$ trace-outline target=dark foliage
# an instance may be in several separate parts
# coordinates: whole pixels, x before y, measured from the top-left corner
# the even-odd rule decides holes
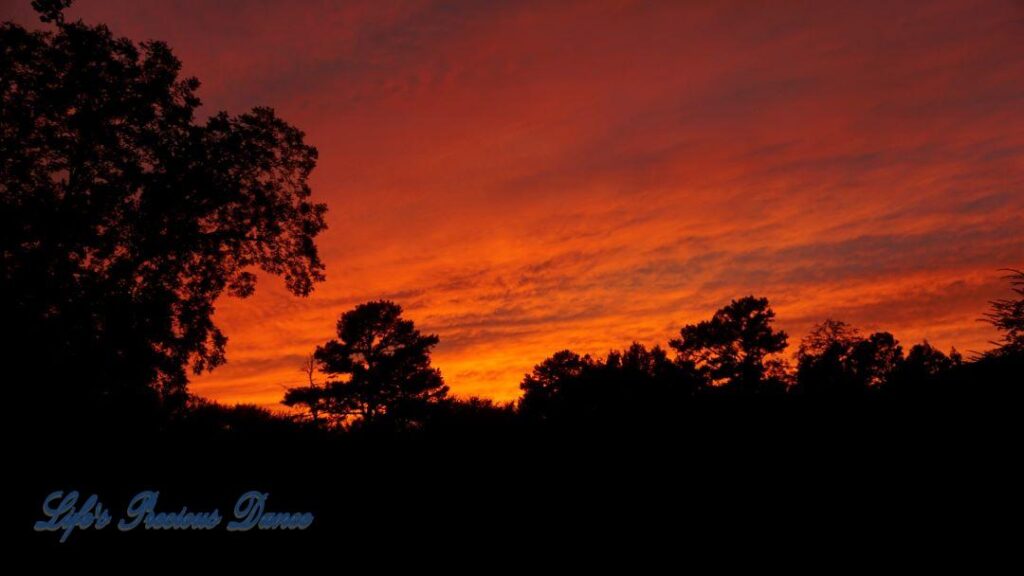
[[[539,422],[607,427],[636,425],[639,421],[665,418],[671,411],[676,411],[705,384],[701,374],[688,364],[673,362],[659,346],[649,350],[640,344],[634,343],[624,351],[612,351],[603,359],[595,359],[566,350],[557,353],[536,366],[524,379],[521,385],[523,395],[519,402],[519,411],[526,420]]]
[[[771,327],[775,315],[766,298],[747,296],[731,303],[715,313],[711,320],[682,327],[679,339],[671,340],[670,346],[677,351],[679,363],[694,366],[704,377],[708,384],[742,395],[780,394],[785,391],[786,383],[782,363],[772,356],[784,351],[788,335]]]
[[[1003,334],[1003,339],[996,343],[999,347],[995,353],[1008,353],[1019,354],[1024,353],[1024,271],[1011,269],[1007,278],[1011,284],[1011,288],[1016,295],[1016,298],[999,299],[991,302],[991,309],[985,318]]]
[[[797,366],[796,381],[793,393],[807,397],[855,400],[878,390],[887,381],[903,360],[903,350],[891,334],[884,332],[872,334],[865,338],[861,337],[855,329],[841,321],[827,320],[818,326],[802,341],[797,354]]]
[[[67,0],[33,2],[53,31],[31,31],[8,21],[0,26],[0,311],[12,341],[4,348],[4,363],[13,380],[28,383],[45,372],[46,386],[25,387],[34,406],[58,396],[67,402],[108,403],[155,395],[182,400],[189,366],[197,373],[223,363],[226,339],[211,320],[216,298],[225,293],[244,298],[254,291],[256,269],[283,277],[290,291],[304,296],[325,276],[313,239],[324,229],[325,205],[311,202],[307,179],[316,162],[316,150],[304,142],[303,133],[263,107],[234,117],[223,112],[196,120],[198,80],[179,76],[181,64],[165,43],[152,41],[139,44],[113,35],[107,27],[65,21],[61,11]]]
[[[320,411],[329,415],[337,422],[344,424],[355,422],[363,426],[373,426],[384,422],[406,426],[423,418],[430,404],[445,399],[448,390],[438,370],[431,366],[429,352],[440,341],[436,335],[421,335],[412,322],[401,318],[402,308],[389,300],[362,304],[343,314],[337,324],[338,338],[318,347],[313,357],[319,370],[331,378],[322,386],[315,385],[310,377],[310,386],[289,389],[283,402],[289,406],[304,405],[316,421]]]

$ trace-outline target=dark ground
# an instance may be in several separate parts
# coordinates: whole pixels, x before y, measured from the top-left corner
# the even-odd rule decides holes
[[[114,563],[133,555],[162,562],[216,556],[264,562],[274,558],[354,569],[356,565],[438,567],[471,561],[487,572],[514,561],[542,567],[557,562],[601,562],[605,556],[659,561],[661,566],[689,566],[691,554],[721,562],[780,560],[806,562],[820,554],[830,566],[850,566],[887,551],[919,551],[932,559],[969,551],[977,543],[999,550],[1019,548],[1011,495],[1019,498],[1019,425],[1007,407],[939,405],[912,410],[869,406],[836,408],[750,405],[706,408],[679,424],[596,430],[534,430],[455,437],[337,437],[307,430],[273,436],[248,433],[197,435],[188,430],[127,434],[98,431],[14,442],[16,552],[52,562],[100,557]],[[211,532],[117,531],[115,525],[132,496],[142,490],[159,490],[159,511],[220,509],[225,523]],[[75,530],[62,545],[56,532],[33,533],[45,496],[56,489],[98,495],[113,513],[114,523],[102,530]],[[249,489],[268,492],[268,510],[314,513],[315,521],[307,531],[224,531],[236,499]]]

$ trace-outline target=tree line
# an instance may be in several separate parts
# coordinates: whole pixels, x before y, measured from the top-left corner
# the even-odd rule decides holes
[[[985,317],[1003,336],[994,349],[966,360],[955,348],[946,353],[923,341],[905,349],[890,332],[864,333],[844,322],[827,318],[799,341],[792,363],[784,357],[790,337],[774,326],[775,314],[766,298],[749,296],[731,301],[707,320],[684,326],[666,348],[635,343],[599,358],[562,349],[535,366],[521,381],[519,401],[502,406],[482,399],[453,399],[439,371],[431,365],[430,354],[440,337],[421,334],[396,303],[384,300],[364,303],[341,315],[337,325],[337,337],[318,347],[310,358],[308,385],[288,389],[282,402],[317,426],[350,429],[367,427],[414,428],[434,422],[440,413],[456,409],[533,422],[568,423],[626,422],[637,418],[667,420],[702,402],[741,404],[763,402],[853,406],[868,403],[896,403],[965,400],[977,394],[993,395],[993,400],[1015,392],[1024,345],[1024,272],[1013,269],[1008,277],[1016,297],[994,301]],[[317,372],[327,379],[319,384],[312,375]]]

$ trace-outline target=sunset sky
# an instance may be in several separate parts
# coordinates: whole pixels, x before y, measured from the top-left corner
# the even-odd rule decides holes
[[[997,335],[979,319],[990,299],[1010,294],[998,268],[1024,266],[1024,6],[1021,0],[966,1],[734,2],[412,2],[77,0],[68,17],[106,23],[119,35],[167,40],[184,63],[184,73],[202,79],[203,114],[269,105],[304,131],[321,156],[312,180],[315,198],[329,204],[329,230],[318,239],[329,277],[308,299],[292,297],[279,279],[263,277],[252,299],[220,301],[216,320],[229,337],[228,364],[193,381],[192,391],[222,401],[277,405],[286,386],[304,381],[298,367],[315,346],[331,338],[338,315],[361,301],[395,299],[420,328],[442,338],[433,358],[454,392],[506,399],[518,397],[518,382],[532,366],[561,348],[598,354],[633,342],[664,344],[683,324],[706,318],[732,298],[752,293],[769,297],[793,343],[824,317],[840,318],[865,330],[888,329],[906,346],[925,338],[942,349],[981,350]],[[27,1],[0,0],[3,16],[28,25],[35,21]]]

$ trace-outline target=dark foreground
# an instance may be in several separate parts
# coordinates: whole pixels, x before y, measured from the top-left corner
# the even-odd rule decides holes
[[[600,562],[607,557],[686,564],[691,556],[709,556],[724,565],[771,558],[808,561],[811,553],[828,558],[829,565],[847,566],[888,551],[948,556],[984,546],[986,550],[1012,549],[1013,531],[1002,528],[1019,488],[1020,429],[1016,406],[973,402],[907,406],[709,405],[672,425],[591,428],[587,430],[539,429],[439,436],[415,435],[388,438],[337,436],[306,429],[275,435],[237,431],[210,434],[184,429],[135,436],[102,431],[19,440],[14,450],[16,552],[51,562],[99,557],[110,567],[137,555],[162,563],[215,556],[261,562],[275,559],[328,566],[446,566],[469,561],[496,568],[508,562]],[[96,494],[111,512],[113,523],[102,530],[76,529],[60,544],[60,532],[34,532],[46,496],[57,490]],[[210,531],[116,530],[132,497],[144,490],[159,491],[158,512],[220,510],[225,522]],[[315,519],[307,530],[229,532],[224,528],[240,495],[254,489],[267,494],[266,511],[311,512]],[[989,553],[973,561],[992,561]]]

